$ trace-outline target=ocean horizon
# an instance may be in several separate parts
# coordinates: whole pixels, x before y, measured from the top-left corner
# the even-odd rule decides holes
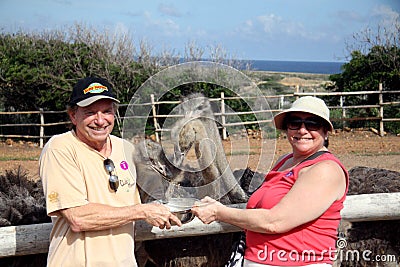
[[[322,74],[327,74],[329,75],[342,73],[342,66],[347,62],[335,62],[313,61],[296,61],[274,60],[262,60],[242,59],[239,59],[240,66],[241,64],[244,68],[238,67],[238,69],[243,70],[247,69],[248,66],[251,71],[263,71],[278,72],[299,73]],[[188,62],[184,58],[180,58],[180,63]],[[211,61],[213,60],[207,59],[201,59],[204,61]]]
[[[322,74],[337,74],[342,72],[342,66],[346,62],[329,62],[307,61],[289,61],[267,60],[246,60],[247,63],[250,63],[251,70],[260,71],[285,72],[305,73]]]

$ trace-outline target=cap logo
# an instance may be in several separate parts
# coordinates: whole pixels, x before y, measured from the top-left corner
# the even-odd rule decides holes
[[[84,94],[91,93],[101,93],[105,91],[108,91],[108,88],[105,86],[99,83],[92,83],[86,89],[85,88],[83,92]]]

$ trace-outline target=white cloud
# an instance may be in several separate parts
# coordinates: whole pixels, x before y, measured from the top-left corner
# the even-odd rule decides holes
[[[163,14],[170,16],[177,17],[181,17],[182,15],[180,11],[173,5],[172,4],[166,5],[168,4],[161,3],[158,7],[158,11],[159,11]]]
[[[256,18],[257,22],[260,23],[265,33],[274,33],[279,26],[279,25],[283,23],[283,19],[280,17],[273,14],[268,14],[270,15],[263,15]]]
[[[400,14],[391,8],[391,7],[383,5],[379,5],[373,9],[372,15],[378,17],[376,18],[380,21],[378,23],[382,26],[386,28],[390,28],[394,25],[396,21],[398,22],[400,18]]]
[[[162,26],[161,26],[165,31],[166,34],[170,35],[174,35],[181,32],[180,25],[176,23],[172,19],[168,19],[161,22]]]
[[[176,23],[173,19],[167,18],[157,18],[157,19],[152,16],[150,12],[146,12],[145,11],[144,16],[146,23],[146,29],[141,29],[145,32],[147,31],[151,31],[154,33],[151,35],[168,36],[177,36],[181,35],[181,29],[178,23]]]
[[[129,17],[137,17],[141,16],[141,13],[139,12],[135,12],[128,10],[124,10],[126,11],[121,12],[121,14],[126,16]]]
[[[256,17],[254,20],[248,20],[242,23],[242,25],[236,29],[238,33],[251,38],[263,36],[271,40],[286,39],[291,38],[295,39],[298,38],[312,40],[317,40],[326,37],[326,33],[322,31],[315,31],[306,28],[302,22],[283,18],[274,14],[267,14]]]
[[[368,21],[368,16],[364,15],[362,15],[359,13],[355,11],[351,10],[339,10],[333,14],[333,18],[341,22],[350,23],[355,23],[353,22],[360,23]]]

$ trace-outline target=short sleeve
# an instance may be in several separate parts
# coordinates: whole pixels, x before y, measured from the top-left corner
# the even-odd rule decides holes
[[[47,214],[63,209],[84,205],[88,203],[87,198],[86,185],[78,166],[76,163],[74,154],[70,151],[66,150],[54,149],[48,147],[42,151],[39,164],[40,168],[40,176],[42,180],[46,201]]]

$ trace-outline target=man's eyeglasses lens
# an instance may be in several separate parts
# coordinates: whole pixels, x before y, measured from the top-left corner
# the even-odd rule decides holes
[[[104,162],[104,166],[106,170],[109,174],[110,175],[109,180],[109,185],[111,189],[115,192],[116,192],[119,186],[119,180],[117,175],[112,174],[112,173],[115,169],[115,166],[112,160],[110,159],[105,159]]]
[[[291,130],[299,130],[301,127],[304,122],[304,124],[306,129],[312,131],[316,131],[322,128],[323,124],[322,123],[319,119],[315,118],[302,119],[298,118],[289,118],[288,122],[287,123],[287,128]]]

